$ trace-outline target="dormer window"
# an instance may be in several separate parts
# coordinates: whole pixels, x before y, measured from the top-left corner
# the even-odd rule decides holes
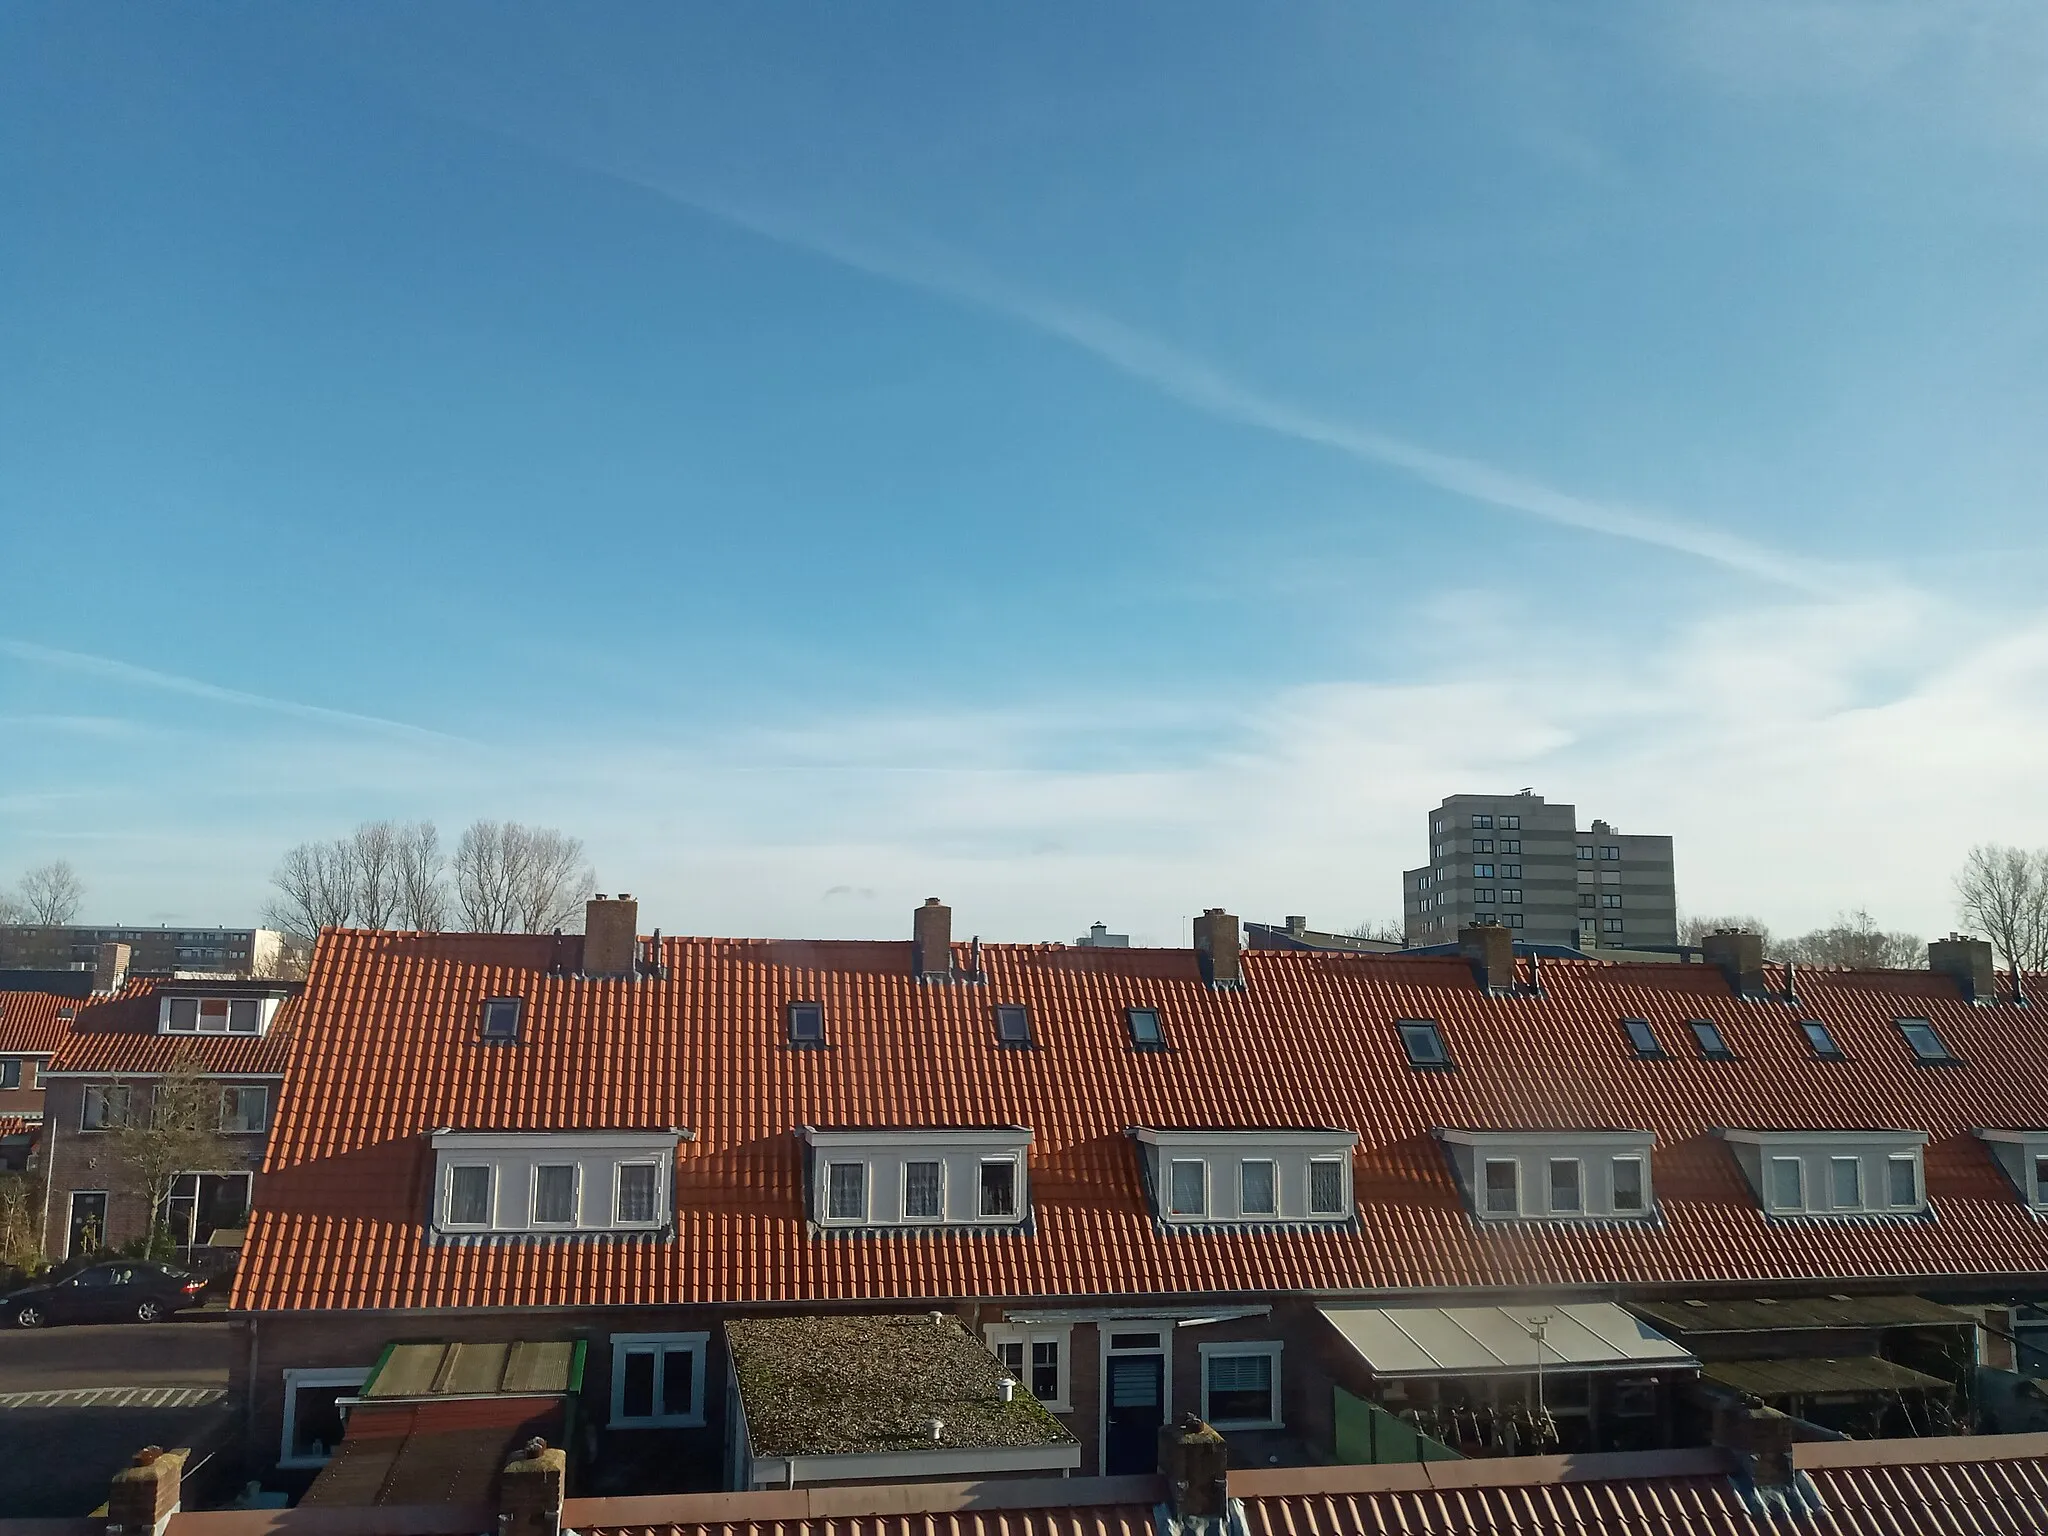
[[[2048,1213],[2048,1129],[1980,1129],[1975,1133],[1984,1141],[2025,1202],[2036,1211]]]
[[[1654,1133],[1636,1130],[1495,1131],[1440,1129],[1435,1134],[1443,1145],[1459,1184],[1468,1194],[1474,1215],[1483,1221],[1516,1220],[1642,1219],[1651,1214],[1650,1162]]]
[[[519,1037],[523,1005],[520,999],[501,998],[487,1000],[483,1006],[481,1037],[485,1042],[502,1043],[515,1043]]]
[[[787,1043],[794,1047],[822,1047],[826,1044],[823,1005],[819,1001],[793,1001],[787,1004],[786,1013]]]
[[[517,1132],[443,1130],[431,1135],[436,1164],[434,1230],[445,1233],[543,1237],[556,1233],[661,1230],[671,1226],[671,1172],[682,1133],[675,1131]]]
[[[159,1034],[259,1036],[266,1031],[280,999],[273,997],[213,997],[164,995],[159,1001]]]
[[[1924,1064],[1951,1063],[1956,1060],[1929,1021],[1916,1018],[1895,1019],[1895,1026],[1917,1060]]]
[[[1033,1133],[1023,1126],[934,1128],[799,1128],[809,1154],[808,1206],[813,1220],[825,1228],[894,1228],[906,1226],[1015,1226],[1028,1217],[1027,1157]]]
[[[1022,1004],[1002,1004],[995,1007],[995,1014],[998,1042],[1006,1047],[1029,1048],[1034,1044],[1028,1009]]]
[[[1711,1021],[1695,1019],[1687,1021],[1701,1056],[1710,1060],[1731,1060],[1734,1054],[1728,1045],[1719,1027]]]
[[[1134,1127],[1131,1132],[1138,1145],[1156,1210],[1165,1224],[1239,1223],[1284,1224],[1339,1220],[1350,1215],[1350,1155],[1357,1136],[1348,1130],[1321,1127],[1256,1129]]]
[[[1162,1051],[1168,1048],[1159,1012],[1152,1008],[1132,1008],[1127,1010],[1126,1017],[1131,1044],[1135,1049]]]
[[[1768,1215],[1784,1217],[1828,1217],[1921,1214],[1926,1208],[1922,1159],[1927,1133],[1909,1130],[1803,1131],[1725,1129],[1717,1133],[1726,1140]]]
[[[1432,1020],[1406,1020],[1398,1023],[1397,1027],[1407,1061],[1411,1067],[1445,1069],[1452,1065],[1437,1023]]]
[[[1798,1025],[1816,1058],[1831,1060],[1845,1060],[1843,1053],[1825,1024],[1812,1020],[1801,1020]]]
[[[1621,1024],[1633,1051],[1640,1058],[1662,1058],[1665,1053],[1649,1021],[1638,1019],[1623,1019]]]

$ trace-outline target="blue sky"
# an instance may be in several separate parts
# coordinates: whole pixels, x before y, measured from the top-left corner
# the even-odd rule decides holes
[[[1632,3],[1607,6],[517,6],[12,6],[0,25],[0,879],[50,856],[73,860],[107,921],[249,920],[280,849],[372,817],[513,817],[563,826],[666,931],[895,935],[932,892],[991,938],[1070,938],[1094,919],[1170,944],[1204,905],[1339,925],[1389,914],[1442,793],[1525,786],[1678,843],[1681,904],[1803,927],[1862,903],[1887,925],[1946,930],[1950,874],[1972,841],[2046,843],[2048,364],[2048,14],[2035,4]]]

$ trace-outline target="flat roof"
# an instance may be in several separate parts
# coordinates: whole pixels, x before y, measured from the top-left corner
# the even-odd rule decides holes
[[[563,1395],[580,1389],[586,1344],[579,1340],[470,1343],[422,1342],[389,1344],[358,1395],[363,1401],[428,1400],[464,1397]]]
[[[1912,1295],[1828,1296],[1792,1298],[1751,1298],[1634,1302],[1629,1309],[1671,1332],[1686,1334],[1911,1326],[1972,1326],[1977,1320],[1965,1312]]]

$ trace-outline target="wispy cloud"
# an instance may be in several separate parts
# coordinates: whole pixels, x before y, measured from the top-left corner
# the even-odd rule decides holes
[[[0,654],[29,664],[96,677],[110,682],[177,694],[218,703],[438,742],[459,743],[464,738],[399,721],[228,688],[203,680],[167,673],[111,658],[55,648],[11,638],[0,638]]]
[[[1847,584],[1842,575],[1732,533],[1648,507],[1581,495],[1470,457],[1431,448],[1367,425],[1343,422],[1248,385],[1202,358],[1091,308],[1043,296],[995,276],[962,254],[901,232],[882,239],[857,237],[813,218],[724,201],[657,176],[578,157],[575,163],[671,200],[705,217],[886,281],[999,315],[1064,342],[1200,412],[1340,453],[1360,463],[1407,474],[1418,481],[1489,506],[1559,525],[1696,557],[1773,585],[1815,595],[1835,594]]]

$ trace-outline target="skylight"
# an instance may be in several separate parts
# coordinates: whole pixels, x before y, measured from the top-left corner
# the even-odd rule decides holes
[[[1438,1025],[1432,1020],[1407,1020],[1399,1023],[1397,1028],[1410,1066],[1443,1068],[1451,1065]]]
[[[1127,1024],[1133,1048],[1151,1050],[1165,1050],[1167,1046],[1160,1017],[1157,1010],[1149,1008],[1132,1008],[1127,1011]]]
[[[1819,1021],[1801,1020],[1798,1025],[1816,1056],[1828,1059],[1843,1059],[1843,1053],[1826,1026]]]
[[[1928,1020],[1903,1018],[1895,1020],[1896,1027],[1918,1060],[1922,1062],[1945,1062],[1955,1060],[1934,1028]]]
[[[792,1001],[787,1006],[787,1021],[788,1043],[793,1046],[823,1046],[825,1042],[824,1019],[822,1003],[814,1001]]]
[[[995,1012],[998,1040],[1004,1046],[1029,1047],[1034,1044],[1027,1007],[1015,1004],[996,1005]]]
[[[1651,1025],[1643,1019],[1625,1019],[1620,1022],[1637,1057],[1648,1058],[1663,1057],[1665,1053]]]
[[[1716,1023],[1705,1020],[1689,1020],[1688,1025],[1694,1036],[1701,1054],[1710,1059],[1730,1059],[1734,1055]]]
[[[512,1043],[518,1040],[522,1011],[522,1001],[518,999],[489,999],[484,1004],[480,1037],[487,1042]]]

